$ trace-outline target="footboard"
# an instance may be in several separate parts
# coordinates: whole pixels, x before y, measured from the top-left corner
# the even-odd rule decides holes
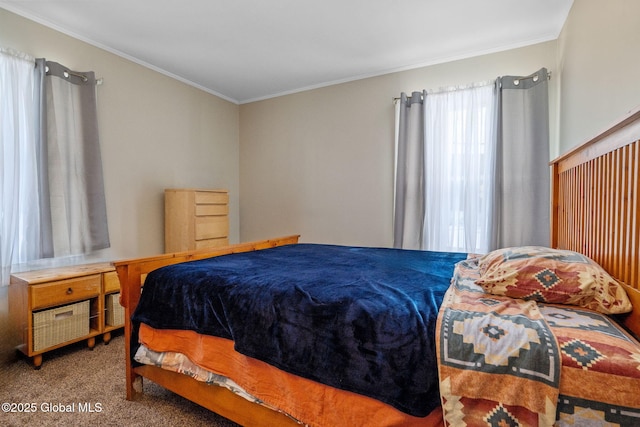
[[[130,343],[132,331],[131,318],[139,301],[142,288],[147,274],[152,271],[163,266],[236,253],[255,251],[290,244],[294,244],[298,242],[299,235],[293,235],[284,237],[238,244],[216,248],[203,249],[194,251],[164,254],[156,256],[119,261],[113,262],[119,278],[121,290],[120,302],[125,311],[126,384],[126,396],[128,400],[134,400],[137,394],[142,393],[142,377],[133,367],[131,361],[131,348]],[[179,391],[173,390],[180,395]]]

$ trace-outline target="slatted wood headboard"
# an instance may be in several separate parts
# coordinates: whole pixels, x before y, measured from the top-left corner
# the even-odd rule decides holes
[[[640,337],[640,217],[638,213],[640,205],[640,108],[597,136],[552,162],[552,206],[551,243],[553,247],[572,250],[585,254],[601,265],[613,276],[624,284],[634,305],[634,312],[625,319],[625,325]]]

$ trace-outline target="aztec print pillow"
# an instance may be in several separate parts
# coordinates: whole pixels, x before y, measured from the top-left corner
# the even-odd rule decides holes
[[[574,305],[591,309],[607,314],[615,314],[629,312],[632,307],[624,288],[600,266],[588,257],[573,251],[552,249],[538,246],[527,246],[501,249],[488,253],[479,259],[480,278],[476,281],[487,293],[547,303]]]

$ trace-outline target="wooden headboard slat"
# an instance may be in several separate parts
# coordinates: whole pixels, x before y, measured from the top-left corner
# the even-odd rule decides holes
[[[630,219],[627,231],[629,236],[629,254],[631,258],[636,260],[640,259],[640,254],[639,250],[640,242],[640,227],[638,223],[639,219],[637,213],[640,212],[640,198],[635,196],[640,193],[640,148],[635,144],[633,150],[631,160],[633,166],[630,172],[631,186],[630,184],[628,199],[629,199]],[[631,283],[639,283],[638,275],[640,266],[636,263],[630,263],[628,270]]]
[[[630,189],[632,188],[634,175],[632,170],[630,169],[632,165],[631,160],[636,144],[623,147],[622,152],[622,158],[619,166],[621,175],[620,180],[620,191],[615,191],[621,199],[620,204],[622,206],[619,213],[619,245],[618,250],[622,254],[631,252],[630,238],[632,229],[633,219],[630,200],[632,195]],[[623,257],[619,257],[619,267],[625,277],[631,278],[630,264],[624,262]]]

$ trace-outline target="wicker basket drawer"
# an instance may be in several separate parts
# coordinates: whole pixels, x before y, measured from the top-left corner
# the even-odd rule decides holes
[[[96,296],[100,294],[101,278],[101,274],[93,274],[95,275],[83,276],[76,278],[51,282],[30,287],[31,291],[32,305],[32,310],[55,306]]]
[[[90,305],[89,300],[41,311],[33,313],[33,350],[38,351],[88,335],[90,330],[89,317]]]
[[[119,301],[120,293],[115,293],[106,295],[106,324],[110,326],[120,326],[124,324],[124,308],[120,305]]]

